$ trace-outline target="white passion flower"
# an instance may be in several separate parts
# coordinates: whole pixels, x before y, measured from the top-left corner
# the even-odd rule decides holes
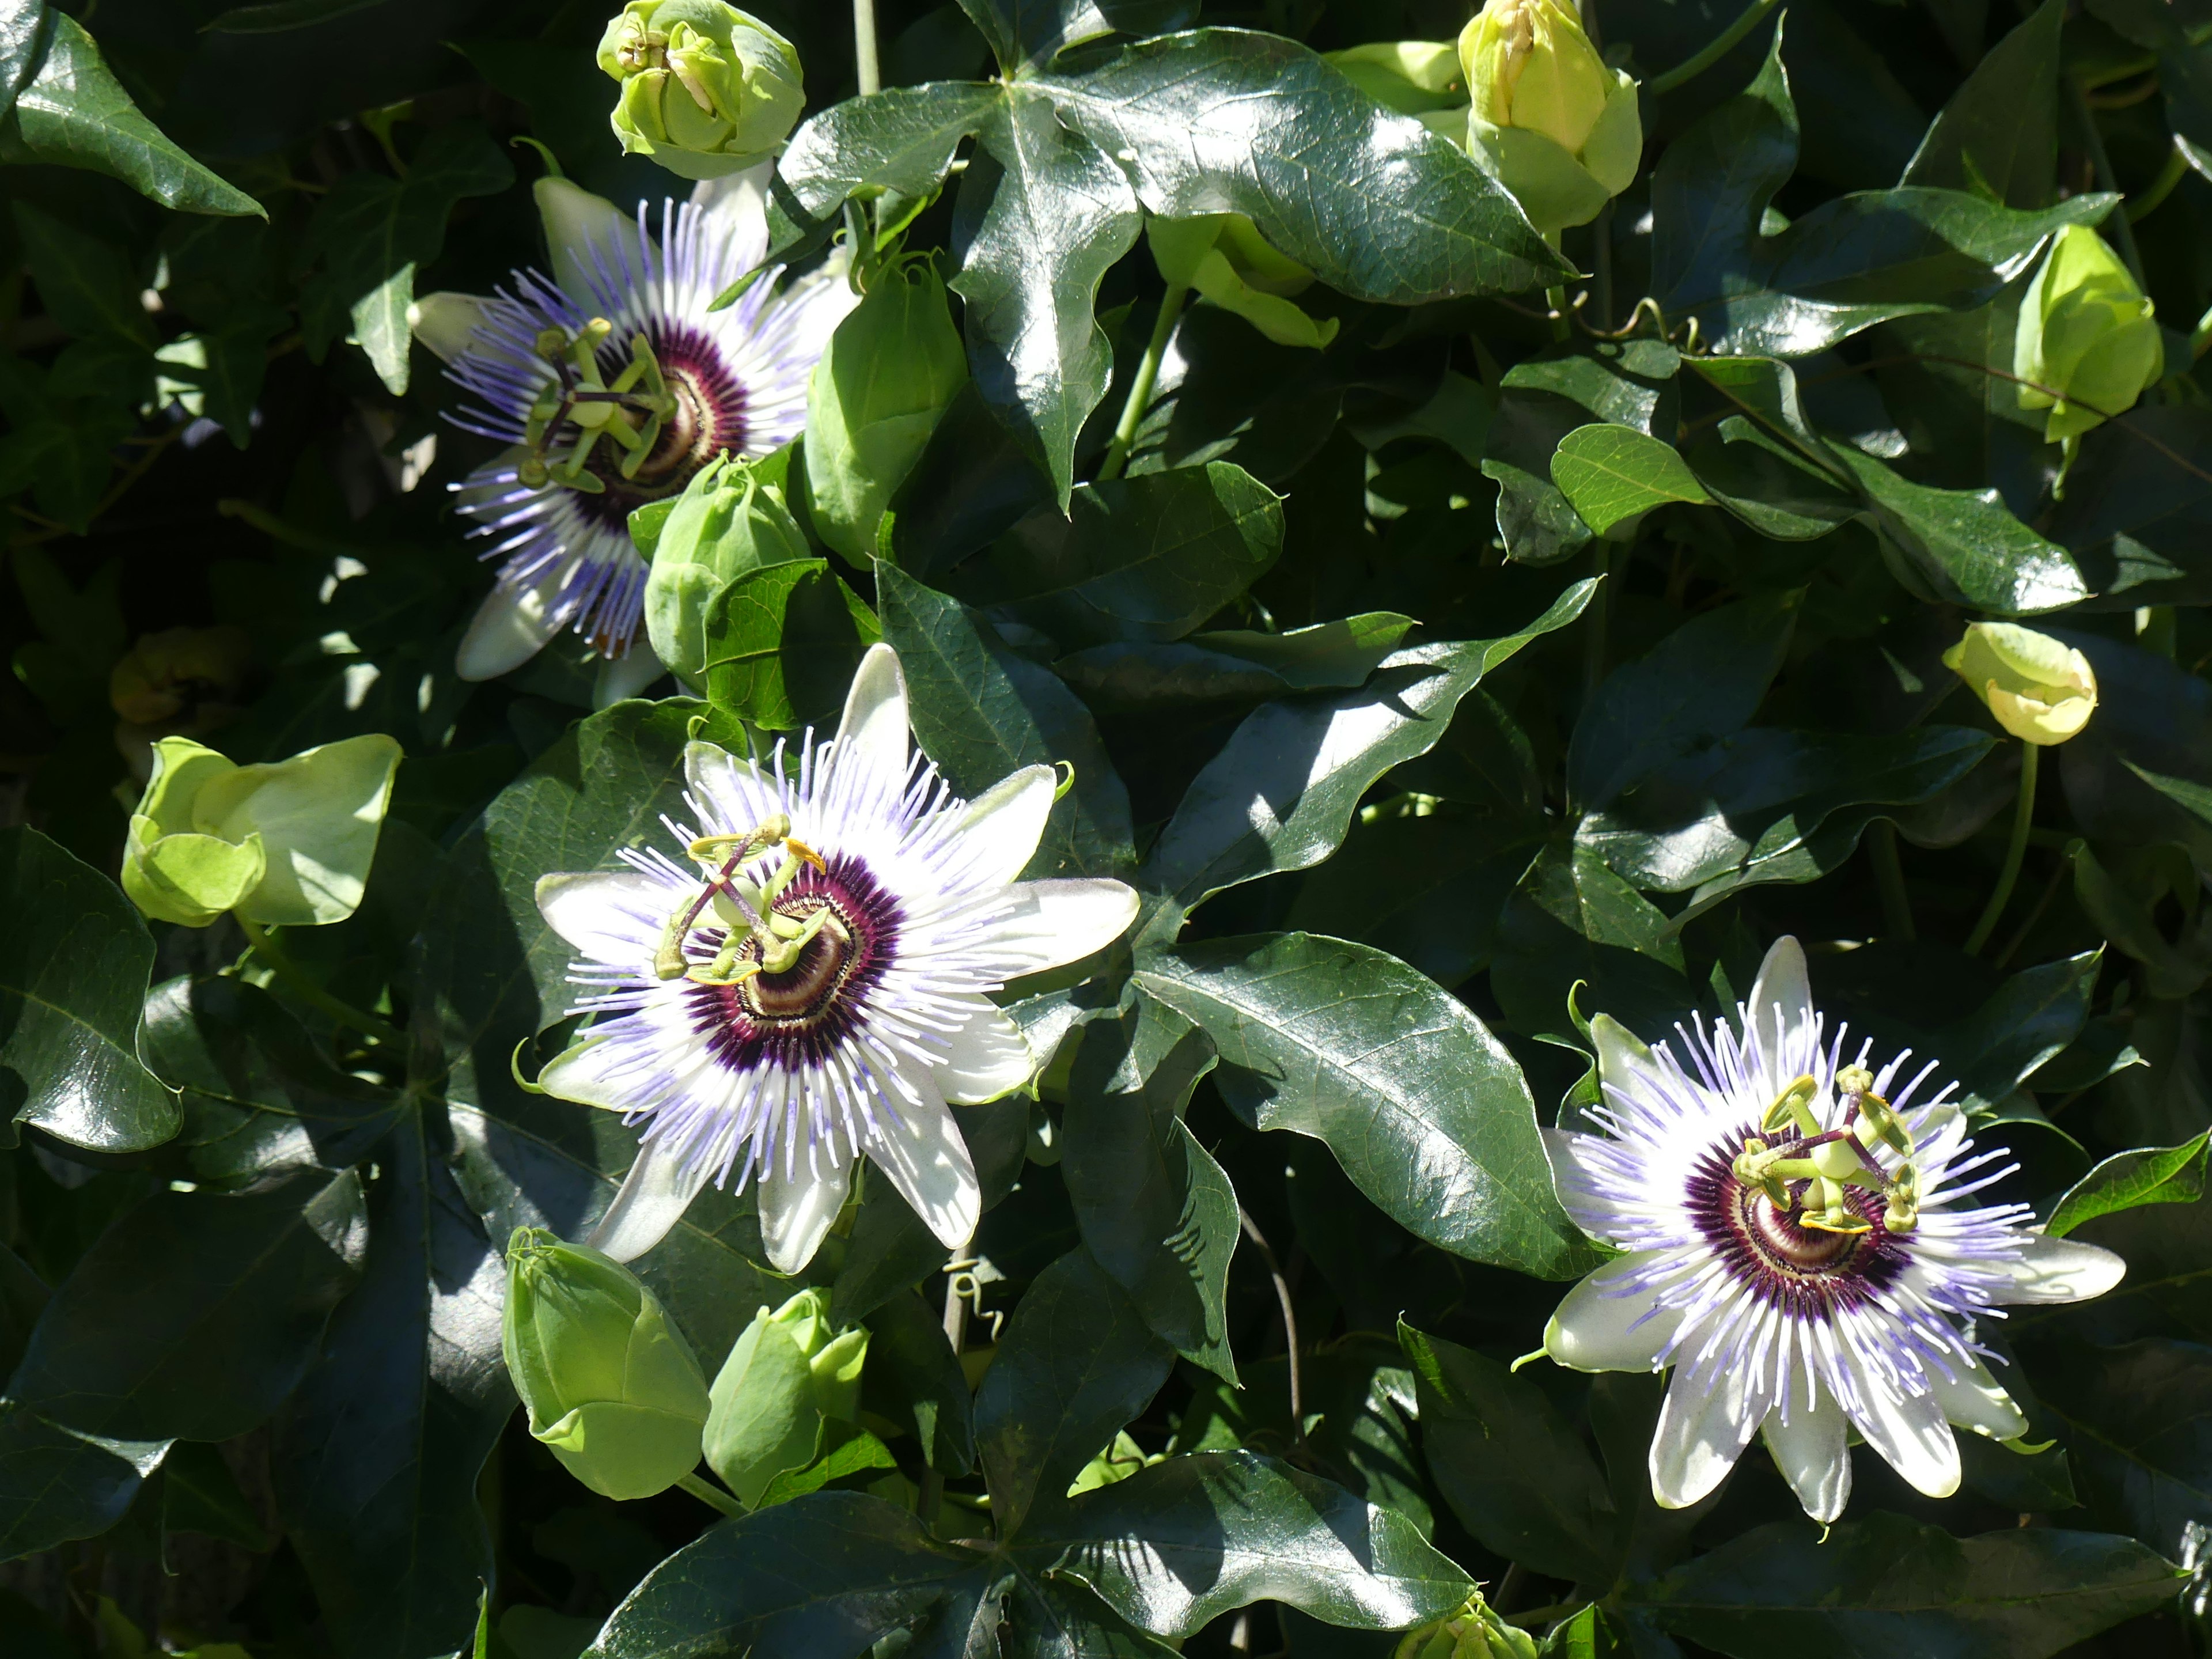
[[[586,635],[610,663],[602,702],[641,687],[659,673],[649,648],[635,651],[647,568],[633,546],[627,522],[635,507],[673,495],[724,451],[744,458],[768,453],[804,429],[809,377],[839,322],[855,304],[841,254],[786,288],[771,270],[724,311],[708,308],[721,292],[759,263],[767,252],[763,166],[696,185],[688,204],[663,202],[656,239],[642,203],[634,218],[563,179],[543,179],[535,186],[553,274],[522,270],[494,297],[434,293],[414,307],[415,331],[477,404],[453,416],[456,424],[509,447],[456,487],[458,502],[500,564],[499,579],[458,648],[460,678],[488,680],[520,665],[565,627]]]
[[[968,1241],[980,1216],[980,1187],[951,1105],[990,1101],[1028,1083],[1038,1066],[1020,1029],[985,995],[1010,980],[1086,957],[1119,938],[1136,915],[1137,894],[1115,879],[1018,879],[1036,848],[1057,790],[1054,769],[1032,764],[965,802],[910,745],[906,686],[896,652],[878,644],[862,659],[834,741],[805,744],[787,773],[781,744],[767,766],[695,740],[685,755],[690,825],[668,824],[682,854],[624,850],[625,872],[543,876],[536,896],[546,921],[580,954],[570,977],[589,989],[573,1010],[600,1017],[538,1079],[554,1096],[621,1113],[644,1128],[638,1159],[588,1243],[617,1260],[630,1261],[658,1243],[707,1180],[757,1181],[762,1234],[773,1266],[793,1273],[810,1261],[848,1196],[855,1159],[865,1152],[949,1248]]]
[[[1846,1059],[1843,1027],[1829,1036],[1810,999],[1804,954],[1794,938],[1774,945],[1737,1020],[1679,1030],[1687,1065],[1664,1043],[1648,1048],[1607,1017],[1593,1023],[1605,1103],[1588,1114],[1605,1133],[1546,1132],[1561,1201],[1585,1231],[1627,1252],[1575,1286],[1547,1327],[1545,1353],[1575,1370],[1673,1372],[1649,1456],[1653,1492],[1662,1507],[1687,1507],[1715,1490],[1758,1432],[1808,1515],[1826,1523],[1844,1512],[1850,1486],[1850,1429],[1927,1496],[1949,1496],[1961,1480],[1953,1424],[2005,1441],[2026,1431],[2025,1417],[1990,1372],[1974,1329],[2001,1304],[2070,1303],[2104,1293],[2120,1280],[2125,1264],[2109,1251],[2032,1231],[2025,1206],[1969,1206],[1970,1196],[2011,1172],[2001,1152],[1974,1154],[1950,1085],[1914,1104],[1936,1066],[1926,1063],[1899,1085],[1909,1052],[1869,1070],[1869,1043]]]

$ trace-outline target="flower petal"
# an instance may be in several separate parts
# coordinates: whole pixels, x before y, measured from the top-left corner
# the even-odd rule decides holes
[[[1654,1497],[1662,1508],[1679,1509],[1693,1505],[1712,1492],[1732,1470],[1763,1415],[1747,1397],[1743,1368],[1723,1366],[1716,1375],[1693,1376],[1680,1367],[1674,1372],[1656,1428],[1649,1461]]]
[[[801,1158],[791,1176],[784,1176],[780,1158],[763,1175],[758,1184],[758,1211],[763,1243],[771,1265],[782,1273],[797,1273],[811,1260],[846,1200],[851,1184],[853,1160],[849,1158],[816,1175]]]
[[[2125,1274],[2126,1262],[2116,1254],[2086,1243],[2030,1233],[2021,1237],[2023,1253],[2019,1261],[2005,1266],[2012,1282],[1998,1289],[1991,1298],[1999,1304],[2062,1304],[2089,1299],[2112,1291]]]
[[[532,192],[544,228],[556,281],[567,296],[587,314],[601,310],[599,264],[605,262],[614,275],[626,261],[642,276],[647,268],[636,221],[608,201],[562,178],[544,177],[537,181]]]
[[[1619,1203],[1606,1191],[1604,1185],[1582,1159],[1582,1144],[1597,1142],[1601,1138],[1567,1130],[1540,1127],[1540,1133],[1553,1174],[1555,1194],[1577,1224],[1596,1237],[1611,1238],[1622,1218]]]
[[[641,1084],[661,1072],[664,1063],[653,1049],[634,1036],[611,1036],[589,1032],[549,1062],[540,1070],[537,1085],[557,1098],[615,1111],[628,1112],[640,1106]]]
[[[836,737],[839,769],[861,768],[891,779],[895,787],[902,785],[909,758],[907,684],[896,651],[880,642],[870,647],[855,672]]]
[[[1004,1012],[983,998],[962,999],[969,1003],[963,1024],[949,1035],[949,1055],[933,1067],[933,1078],[948,1102],[958,1104],[981,1103],[995,1099],[1027,1084],[1038,1066],[1022,1030]]]
[[[1802,1375],[1797,1380],[1810,1385],[1815,1396],[1810,1404],[1794,1399],[1788,1423],[1778,1408],[1769,1413],[1762,1427],[1763,1438],[1778,1469],[1809,1516],[1825,1524],[1834,1522],[1844,1510],[1852,1485],[1848,1437],[1848,1419],[1834,1398],[1815,1381]]]
[[[772,784],[747,760],[741,759],[712,743],[695,740],[687,744],[684,756],[687,789],[703,811],[719,821],[701,828],[740,833],[757,826],[782,810],[782,804]]]
[[[1648,1269],[1662,1253],[1647,1251],[1623,1256],[1591,1273],[1570,1291],[1546,1325],[1545,1348],[1555,1363],[1583,1371],[1656,1371],[1682,1319],[1679,1309],[1656,1309],[1650,1291],[1633,1289],[1623,1283]]]
[[[772,158],[738,172],[696,182],[690,196],[691,204],[701,210],[702,243],[709,247],[724,243],[728,248],[726,268],[740,271],[749,270],[760,263],[769,246],[766,207],[768,185],[775,167]]]
[[[666,1236],[705,1182],[705,1166],[689,1166],[684,1159],[651,1142],[641,1144],[639,1154],[613,1200],[584,1243],[619,1261],[630,1261],[651,1250]]]
[[[496,585],[484,599],[456,650],[457,677],[466,681],[489,681],[518,667],[537,653],[564,625],[556,606],[571,564],[564,560],[556,562],[536,581],[522,588]]]
[[[414,338],[450,364],[471,349],[491,301],[482,296],[441,290],[420,297],[409,307],[409,320]]]
[[[1958,1374],[1955,1379],[1947,1379],[1931,1366],[1926,1373],[1937,1404],[1949,1422],[1998,1440],[2010,1440],[2026,1433],[2029,1425],[2024,1413],[1978,1358],[1962,1358],[1948,1356]]]
[[[1018,770],[984,792],[968,805],[955,828],[960,842],[956,854],[978,885],[1013,883],[1033,856],[1054,803],[1058,781],[1053,767],[1036,763]]]
[[[1748,1030],[1756,1035],[1767,1071],[1763,1087],[1776,1095],[1811,1066],[1815,1018],[1805,956],[1801,944],[1791,935],[1778,939],[1766,955],[1744,1008]]]
[[[1139,902],[1136,891],[1127,884],[1109,878],[1067,878],[1017,883],[1006,890],[1014,905],[1012,913],[994,926],[990,948],[994,955],[1008,962],[1006,976],[1012,978],[1079,960],[1108,946],[1121,936],[1136,917]]]
[[[904,1078],[921,1096],[921,1101],[897,1100],[896,1120],[878,1103],[881,1127],[865,1144],[868,1155],[888,1176],[908,1205],[948,1249],[963,1246],[973,1235],[981,1213],[981,1194],[971,1158],[956,1120],[927,1074],[908,1072]]]
[[[633,966],[649,961],[674,902],[662,884],[640,872],[550,873],[538,879],[535,897],[545,921],[580,953],[602,963]]]
[[[667,672],[641,634],[622,656],[603,659],[597,672],[592,693],[593,709],[602,709],[639,695]]]
[[[1960,1480],[1960,1463],[1954,1436],[1935,1396],[1903,1395],[1863,1363],[1848,1360],[1856,1371],[1860,1408],[1849,1413],[1868,1443],[1909,1483],[1926,1496],[1941,1498],[1955,1493]]]

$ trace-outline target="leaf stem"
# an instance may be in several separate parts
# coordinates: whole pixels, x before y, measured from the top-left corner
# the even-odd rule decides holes
[[[877,93],[882,87],[873,0],[853,0],[854,52],[858,92],[863,96]]]
[[[1190,291],[1183,286],[1170,284],[1164,295],[1146,351],[1133,379],[1121,417],[1096,477],[1100,483],[1117,478],[1123,474],[1139,425],[1152,396],[1164,352]]]
[[[276,978],[295,995],[343,1025],[362,1033],[377,1042],[398,1045],[404,1042],[402,1032],[382,1018],[359,1009],[327,992],[273,943],[263,927],[242,915],[234,915],[253,952],[265,963]]]
[[[1964,948],[1966,956],[1977,955],[1987,941],[2008,901],[2021,870],[2032,822],[2039,761],[2039,746],[2023,741],[2019,794],[2007,854],[1994,890]]]
[[[1753,0],[1728,28],[1694,55],[1673,69],[1650,79],[1644,85],[1653,95],[1662,95],[1675,90],[1714,65],[1741,40],[1778,5],[1779,0]]]
[[[742,1518],[748,1511],[736,1498],[695,1474],[685,1474],[676,1483],[678,1487],[726,1516]]]
[[[1897,939],[1908,943],[1917,940],[1917,931],[1903,878],[1895,825],[1887,818],[1875,820],[1868,830],[1868,847],[1887,929]]]

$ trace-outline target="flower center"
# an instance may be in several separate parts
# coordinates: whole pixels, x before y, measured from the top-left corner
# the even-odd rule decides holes
[[[857,962],[866,953],[860,925],[831,898],[819,894],[807,894],[782,901],[775,907],[778,915],[805,925],[817,913],[828,912],[817,931],[800,947],[795,962],[782,972],[763,970],[738,981],[739,1000],[754,1020],[763,1022],[810,1022],[824,1014],[838,997]],[[763,947],[757,939],[749,939],[740,949],[740,960],[755,964],[762,963]]]
[[[1817,1273],[1847,1271],[1869,1234],[1850,1234],[1801,1226],[1794,1213],[1778,1210],[1761,1188],[1738,1189],[1743,1236],[1771,1268],[1784,1273]]]

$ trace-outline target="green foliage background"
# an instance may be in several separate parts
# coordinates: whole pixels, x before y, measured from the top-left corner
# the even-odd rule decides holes
[[[2200,1203],[2212,1112],[2212,411],[2192,331],[2212,300],[2212,9],[2201,0],[1791,0],[1698,73],[1652,90],[1736,21],[1732,0],[1597,0],[1595,32],[1644,82],[1644,173],[1561,257],[1446,142],[1384,117],[1313,51],[1459,29],[1443,0],[885,0],[883,94],[859,100],[843,7],[760,2],[805,58],[811,100],[774,201],[779,251],[812,258],[856,189],[896,191],[957,297],[973,378],[895,500],[872,563],[831,561],[858,606],[732,605],[711,636],[756,665],[706,690],[591,711],[592,666],[569,637],[496,684],[457,681],[453,651],[486,584],[445,495],[487,447],[441,421],[454,394],[407,329],[415,294],[490,289],[543,254],[527,186],[546,161],[625,205],[684,188],[611,139],[595,6],[489,0],[8,0],[0,5],[0,499],[6,502],[0,793],[0,1651],[16,1656],[434,1656],[1377,1655],[1478,1581],[1559,1655],[2197,1653],[2212,1520],[2212,1214]],[[565,1040],[566,956],[530,898],[539,872],[598,868],[675,799],[685,732],[831,720],[867,625],[902,652],[921,744],[965,791],[1035,759],[1074,764],[1033,872],[1115,874],[1143,890],[1141,921],[1102,973],[1007,994],[1048,1066],[1037,1094],[961,1111],[987,1193],[974,1307],[949,1299],[943,1251],[880,1182],[806,1274],[872,1331],[865,1407],[896,1461],[731,1522],[680,1492],[618,1507],[574,1483],[522,1430],[499,1355],[501,1243],[519,1224],[580,1234],[634,1156],[631,1131],[514,1083]],[[1806,939],[1831,1017],[1942,1060],[2018,1170],[1997,1192],[2128,1258],[2118,1292],[2002,1327],[2037,1454],[1966,1440],[1965,1490],[1931,1503],[1862,1453],[1850,1514],[1824,1540],[1758,1451],[1697,1509],[1658,1511],[1644,1473],[1658,1380],[1506,1368],[1595,1255],[1555,1204],[1537,1129],[1590,1083],[1578,1016],[1606,1010],[1648,1038],[1732,1004],[1782,933]],[[113,884],[145,745],[110,695],[114,667],[149,634],[219,626],[238,654],[165,717],[246,763],[375,731],[406,748],[365,905],[283,943],[307,975],[405,1032],[374,1042],[247,963],[235,929],[149,928]],[[2156,299],[2171,372],[2137,408],[2089,434],[2065,482],[2009,376],[2018,297],[2054,228],[2099,222]],[[1143,218],[1236,210],[1321,278],[1299,303],[1340,325],[1326,350],[1279,347],[1207,303],[1182,314],[1120,478],[1097,476],[1161,307]],[[1961,949],[2002,859],[2021,753],[1937,660],[1970,619],[2027,616],[2088,654],[2102,706],[2044,770],[2024,878],[1986,950]],[[712,1367],[758,1304],[782,1301],[749,1200],[708,1194],[640,1269]],[[1109,1443],[1127,1478],[1065,1495]]]

